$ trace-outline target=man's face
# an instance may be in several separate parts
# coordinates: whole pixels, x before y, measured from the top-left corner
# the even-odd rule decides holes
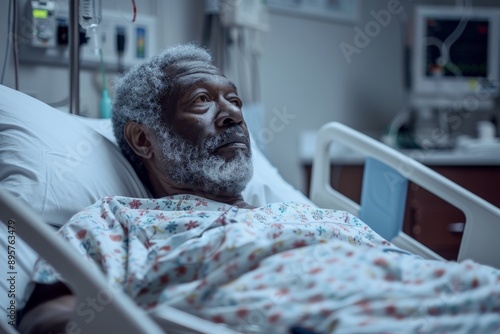
[[[241,111],[242,104],[234,85],[215,68],[204,63],[192,62],[183,64],[174,72],[177,78],[170,96],[163,104],[164,112],[162,119],[169,129],[160,124],[155,129],[163,160],[165,173],[176,183],[189,186],[208,193],[238,196],[251,178],[252,168],[249,133]]]

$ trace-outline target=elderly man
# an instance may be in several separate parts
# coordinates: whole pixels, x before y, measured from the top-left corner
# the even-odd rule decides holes
[[[252,169],[249,134],[241,111],[242,102],[238,95],[235,85],[224,76],[217,68],[210,64],[211,58],[205,50],[186,46],[171,50],[171,54],[163,54],[150,61],[148,66],[142,66],[134,69],[124,78],[117,90],[113,111],[113,120],[116,138],[122,150],[155,198],[178,194],[191,194],[242,207],[248,207],[241,197],[241,193],[252,176]]]
[[[152,195],[151,199],[136,199],[117,196],[106,197],[73,217],[58,233],[81,252],[90,267],[103,272],[112,288],[124,290],[140,307],[148,310],[165,303],[215,322],[223,322],[243,332],[286,333],[296,323],[325,334],[336,330],[347,333],[362,332],[471,332],[494,332],[500,330],[498,314],[500,310],[500,271],[468,261],[460,264],[428,261],[398,249],[379,236],[360,220],[345,212],[319,209],[302,203],[275,203],[255,209],[243,201],[241,193],[252,174],[249,134],[241,112],[242,104],[235,86],[211,63],[209,53],[189,44],[167,50],[133,69],[118,84],[113,110],[113,124],[118,144]],[[75,310],[75,300],[58,275],[47,263],[40,261],[35,269],[31,295],[20,328],[25,333],[64,331],[70,318],[87,316]]]
[[[154,198],[183,194],[189,194],[242,208],[252,208],[243,199],[241,193],[252,176],[252,166],[249,133],[242,114],[242,102],[238,95],[236,86],[211,64],[211,57],[207,51],[193,45],[182,45],[168,50],[154,57],[144,64],[130,70],[117,86],[112,119],[116,139],[122,151]],[[37,284],[26,307],[22,329],[28,327],[26,331],[48,331],[45,324],[37,329],[35,324],[50,319],[52,330],[62,330],[73,312],[74,300],[66,286],[59,282],[52,284]]]

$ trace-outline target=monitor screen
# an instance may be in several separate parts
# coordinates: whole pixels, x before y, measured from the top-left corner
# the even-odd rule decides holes
[[[435,43],[428,43],[426,47],[426,63],[425,72],[426,76],[453,76],[476,77],[487,77],[488,41],[488,34],[489,22],[486,20],[472,20],[465,22],[464,26],[460,29],[459,25],[461,21],[454,19],[440,19],[428,18],[426,24],[427,38],[428,42],[435,41]],[[452,35],[459,30],[460,34]]]
[[[415,15],[413,60],[412,75],[414,92],[434,95],[443,94],[456,95],[472,93],[478,89],[489,89],[489,93],[493,96],[498,94],[500,41],[500,23],[500,10],[487,8],[469,8],[434,6],[416,7]]]

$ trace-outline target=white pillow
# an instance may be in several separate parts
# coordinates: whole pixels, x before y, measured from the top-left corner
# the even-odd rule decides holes
[[[103,197],[110,194],[122,194],[135,197],[145,197],[149,194],[137,177],[133,169],[113,142],[107,139],[98,132],[111,133],[110,121],[99,121],[92,123],[93,128],[85,124],[84,118],[61,112],[27,95],[0,85],[0,186],[11,191],[15,195],[28,203],[49,224],[59,226],[65,223],[72,215]],[[17,269],[16,286],[16,307],[20,310],[24,305],[24,290],[37,255],[21,239],[16,238],[16,265]],[[5,243],[1,243],[0,252],[0,263],[7,263]],[[0,294],[7,296],[7,280],[0,280]],[[0,235],[6,235],[4,224],[0,224]],[[5,304],[0,307],[5,312]]]
[[[63,113],[33,99],[12,92],[6,95],[3,89],[0,93],[0,143],[0,181],[1,187],[9,190],[29,203],[42,217],[48,223],[58,226],[62,225],[75,213],[104,196],[111,194],[121,194],[125,196],[146,197],[148,193],[135,174],[133,169],[115,145],[93,129],[82,123],[78,117]],[[15,99],[21,97],[23,102],[17,109],[6,109],[4,98]]]
[[[246,202],[255,206],[262,206],[270,203],[291,201],[307,203],[315,207],[315,204],[311,201],[302,193],[285,181],[279,173],[276,167],[274,167],[259,149],[252,138],[251,144],[254,169],[254,173],[252,178],[242,194]]]

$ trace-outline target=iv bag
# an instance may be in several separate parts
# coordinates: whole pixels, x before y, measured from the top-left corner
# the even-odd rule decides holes
[[[82,27],[86,30],[90,28],[96,28],[100,24],[102,16],[101,5],[101,0],[80,0],[79,13],[79,22]]]

